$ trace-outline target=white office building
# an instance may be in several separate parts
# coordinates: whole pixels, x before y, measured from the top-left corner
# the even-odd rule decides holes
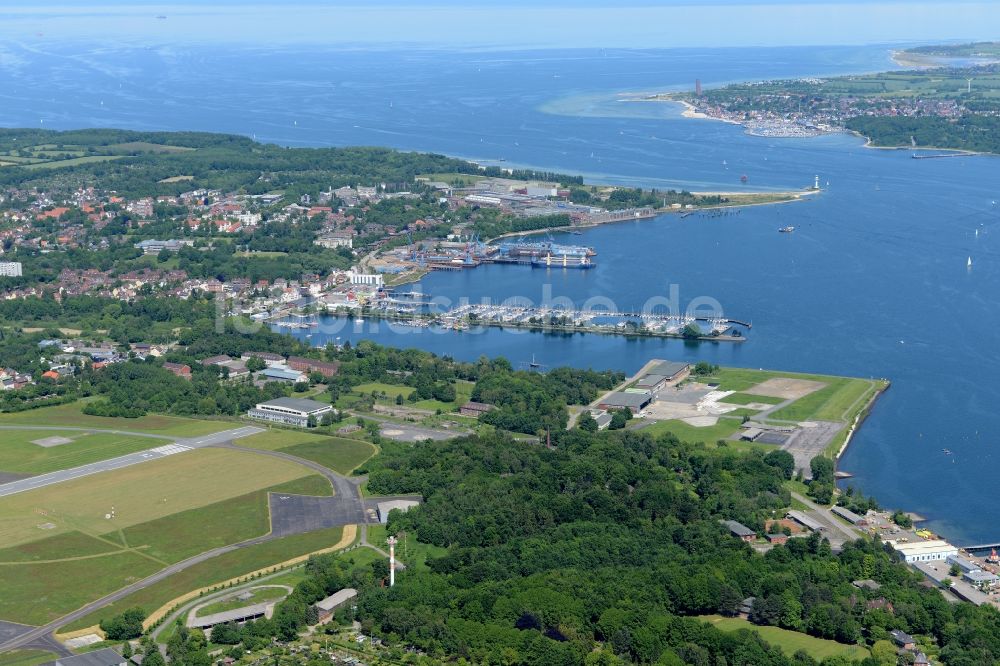
[[[288,398],[283,397],[257,404],[255,408],[248,410],[247,415],[253,419],[302,427],[308,427],[310,416],[318,424],[324,415],[333,411],[332,405],[308,399]]]

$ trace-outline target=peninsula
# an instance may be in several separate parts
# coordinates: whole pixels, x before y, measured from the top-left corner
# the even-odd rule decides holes
[[[965,45],[924,47],[894,52],[895,61],[918,69],[847,76],[749,82],[729,85],[715,89],[645,96],[634,100],[681,102],[687,106],[686,116],[709,118],[741,124],[749,134],[771,137],[807,137],[831,132],[850,131],[866,137],[872,147],[942,149],[994,153],[1000,152],[1000,66],[997,62],[998,43],[982,43]]]

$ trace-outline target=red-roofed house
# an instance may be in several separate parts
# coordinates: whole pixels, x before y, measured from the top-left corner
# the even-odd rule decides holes
[[[190,380],[191,378],[191,369],[188,365],[169,362],[164,362],[163,367],[179,377]]]

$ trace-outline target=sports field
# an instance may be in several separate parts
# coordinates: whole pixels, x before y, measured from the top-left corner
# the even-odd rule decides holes
[[[0,430],[0,472],[5,472],[35,475],[74,467],[160,446],[167,442],[157,439],[125,435],[52,430]],[[62,443],[55,443],[63,440],[69,440]]]

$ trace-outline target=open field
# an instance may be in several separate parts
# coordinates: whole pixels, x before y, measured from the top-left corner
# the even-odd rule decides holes
[[[72,531],[14,546],[0,549],[0,585],[7,575],[16,575],[15,568],[4,568],[12,563],[47,561],[88,557],[108,553],[113,553],[121,549],[120,543],[114,543],[77,531]]]
[[[220,546],[238,542],[269,533],[268,492],[323,496],[331,496],[332,490],[329,481],[320,475],[314,474],[291,481],[275,485],[223,501],[174,514],[126,528],[118,532],[102,535],[111,541],[117,537],[124,546],[140,549],[145,554],[168,563],[173,563]]]
[[[37,426],[55,426],[86,427],[140,432],[179,437],[189,437],[218,432],[236,427],[233,422],[197,420],[181,417],[152,414],[133,419],[85,415],[82,411],[83,402],[69,404],[11,413],[0,414],[0,424],[21,424]]]
[[[276,450],[302,443],[307,443],[319,441],[327,437],[299,429],[271,428],[264,432],[258,433],[235,441],[236,446],[267,450]]]
[[[744,405],[756,403],[769,404],[780,404],[783,400],[777,397],[762,395],[755,395],[744,393],[733,393],[721,399],[720,402],[732,404]]]
[[[151,448],[161,443],[153,439],[124,435],[62,431],[27,430],[23,431],[0,430],[0,471],[25,474],[40,474],[74,467]],[[48,447],[33,443],[55,437],[64,438],[73,441]]]
[[[152,143],[140,141],[134,141],[109,145],[106,151],[117,154],[139,152],[166,153],[174,153],[189,152],[195,150],[195,148]]]
[[[824,385],[817,390],[801,397],[786,407],[773,413],[770,417],[776,420],[799,421],[816,420],[849,421],[863,404],[862,398],[885,386],[884,381],[832,376],[733,368],[722,368],[712,376],[698,377],[696,381],[707,383],[719,383],[719,390],[746,392],[758,385],[773,380],[790,380],[805,384],[812,381]],[[773,396],[755,396],[756,401],[778,404],[772,401]],[[737,402],[727,398],[726,402]]]
[[[119,159],[123,156],[113,155],[96,155],[92,156],[78,157],[62,160],[58,160],[19,165],[21,168],[28,169],[55,168],[62,168],[97,162],[104,162]]]
[[[822,389],[804,397],[785,407],[772,413],[771,418],[778,420],[800,421],[808,420],[848,421],[865,402],[864,398],[877,390],[877,385],[872,381],[856,379],[838,378]]]
[[[126,597],[122,600],[97,611],[61,629],[68,632],[98,624],[102,617],[110,617],[128,608],[138,606],[150,613],[166,603],[190,591],[211,585],[312,552],[330,547],[339,541],[343,533],[343,528],[337,527],[288,537],[251,546],[228,553],[199,564]]]
[[[279,449],[283,452],[316,462],[343,475],[347,475],[377,453],[377,448],[371,443],[359,440],[339,437],[325,437],[320,441],[303,443]]]
[[[280,451],[318,463],[343,475],[347,475],[378,452],[377,447],[369,442],[358,439],[326,435],[293,430],[271,429],[272,430],[235,441],[237,445],[245,447]]]
[[[199,609],[196,614],[200,617],[244,607],[250,605],[280,599],[288,595],[288,590],[281,587],[277,587],[270,581],[266,581],[262,587],[252,588],[248,590],[253,597],[249,599],[229,598],[210,604]]]
[[[431,399],[418,401],[413,403],[405,402],[403,407],[435,411],[439,409],[444,412],[452,411],[469,401],[474,385],[474,383],[460,380],[455,382],[456,397],[454,401],[446,402]],[[396,397],[400,395],[405,399],[411,395],[415,389],[411,387],[377,382],[370,382],[355,386],[349,395],[359,396],[364,395],[369,395],[374,391],[386,394],[387,398],[379,398],[380,402],[387,404],[395,404]]]
[[[0,543],[15,545],[73,530],[94,534],[105,534],[112,528],[123,529],[183,511],[208,505],[311,474],[305,467],[285,461],[233,450],[197,449],[109,473],[97,474],[38,490],[25,492],[0,499]],[[115,511],[113,522],[106,518],[113,506]]]
[[[724,631],[748,630],[756,632],[767,642],[782,649],[789,656],[802,649],[815,659],[820,660],[834,656],[845,656],[855,660],[861,660],[869,656],[869,651],[861,646],[841,644],[834,641],[816,638],[808,635],[771,626],[758,626],[739,618],[726,618],[716,615],[698,617]]]
[[[34,666],[57,659],[57,655],[43,650],[28,649],[11,651],[0,655],[0,666]]]
[[[61,505],[44,517],[32,514],[31,523],[64,521],[78,530],[48,536],[62,526],[43,531],[33,527],[33,541],[0,550],[0,618],[30,624],[44,623],[174,563],[211,549],[269,533],[268,491],[330,496],[333,491],[327,479],[293,463],[237,451],[205,449],[160,459],[170,467],[158,470],[159,461],[123,470],[139,474],[106,474],[7,498],[0,503],[0,530],[18,521],[9,500],[35,495],[29,506],[42,502]],[[94,505],[92,493],[107,498],[109,481],[117,507],[129,516],[167,514],[139,523],[124,518],[116,531],[107,531],[110,520],[89,514],[103,510]],[[210,498],[219,497],[218,486],[229,489],[221,494],[254,485],[254,490],[206,504]],[[181,487],[196,506],[184,510],[171,486]],[[218,484],[220,469],[241,478]],[[64,488],[75,484],[80,487],[67,493]],[[284,483],[272,484],[283,477],[293,477]]]
[[[44,624],[93,600],[145,577],[160,569],[162,565],[134,551],[122,551],[117,553],[94,558],[63,561],[55,571],[51,565],[33,563],[1,568],[3,593],[0,597],[0,619],[27,624]]]
[[[675,419],[659,421],[642,428],[641,431],[655,436],[667,433],[673,434],[681,440],[688,442],[702,442],[708,444],[713,444],[720,439],[724,440],[738,431],[740,426],[740,418],[720,418],[716,425],[701,427],[696,427]]]

